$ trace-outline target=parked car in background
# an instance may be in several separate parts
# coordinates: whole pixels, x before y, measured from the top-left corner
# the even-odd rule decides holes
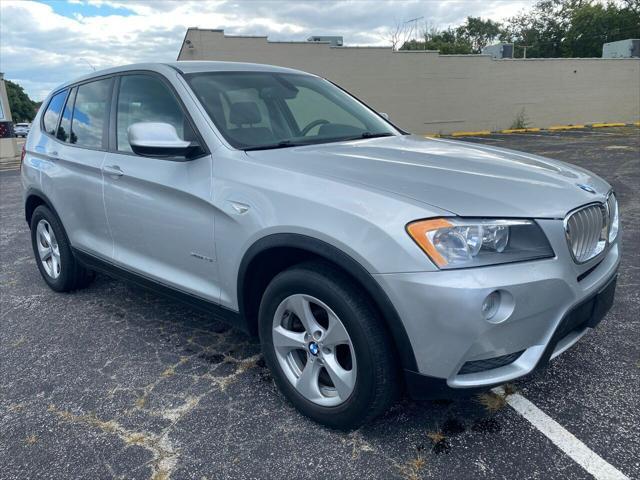
[[[17,138],[18,137],[26,137],[28,134],[30,130],[31,124],[29,123],[16,123],[14,127],[14,132]]]
[[[55,291],[64,292],[88,286],[94,269],[127,278],[209,311],[260,338],[265,360],[277,385],[302,413],[330,427],[354,428],[385,411],[403,389],[416,398],[436,397],[488,388],[527,375],[568,349],[601,320],[612,305],[620,256],[618,206],[610,184],[592,173],[559,161],[495,147],[409,135],[331,82],[300,71],[263,65],[217,62],[178,62],[127,66],[98,72],[60,86],[45,100],[28,137],[22,171],[25,212],[36,262],[44,281]]]

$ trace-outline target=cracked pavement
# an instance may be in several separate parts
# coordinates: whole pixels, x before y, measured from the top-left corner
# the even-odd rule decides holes
[[[419,403],[402,400],[380,419],[354,432],[344,433],[327,430],[300,416],[275,389],[256,341],[210,317],[174,301],[101,275],[88,289],[70,294],[57,294],[47,288],[37,272],[23,215],[18,172],[0,174],[0,479],[43,478],[204,479],[329,478],[590,478],[589,474],[567,457],[536,429],[502,402],[480,397]],[[631,478],[640,478],[640,324],[640,128],[627,128],[516,135],[498,135],[465,139],[552,156],[592,169],[615,186],[621,206],[624,251],[615,306],[599,327],[552,363],[548,369],[515,383],[513,387],[584,442],[588,447]]]

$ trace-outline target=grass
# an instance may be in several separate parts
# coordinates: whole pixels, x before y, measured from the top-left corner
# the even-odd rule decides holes
[[[507,397],[516,393],[516,387],[512,384],[508,383],[502,386],[502,393],[495,393],[491,391],[480,394],[476,397],[477,401],[482,405],[490,412],[494,413],[504,408],[507,404]]]
[[[507,396],[515,394],[517,391],[516,386],[510,383],[506,383],[508,384],[503,385],[504,396],[507,397]]]
[[[419,454],[416,457],[410,460],[406,463],[398,467],[399,471],[403,478],[407,480],[420,480],[422,477],[421,473],[426,465],[426,461],[423,455]]]
[[[488,392],[477,395],[477,401],[487,410],[492,413],[494,413],[504,408],[507,404],[505,395],[500,395],[493,392]]]
[[[529,124],[524,108],[521,108],[523,109],[519,112],[514,121],[510,127],[513,130],[524,129],[528,128]]]

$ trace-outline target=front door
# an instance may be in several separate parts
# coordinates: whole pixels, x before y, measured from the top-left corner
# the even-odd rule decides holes
[[[212,157],[207,154],[194,159],[174,158],[163,159],[139,156],[133,153],[128,141],[127,131],[131,124],[139,122],[160,122],[172,124],[182,139],[192,141],[196,136],[191,122],[166,81],[153,74],[142,73],[122,75],[117,83],[111,123],[115,136],[112,140],[115,152],[107,153],[103,166],[105,204],[108,222],[114,241],[114,258],[116,263],[148,278],[208,300],[219,302],[219,292],[214,237],[214,210],[212,204]]]

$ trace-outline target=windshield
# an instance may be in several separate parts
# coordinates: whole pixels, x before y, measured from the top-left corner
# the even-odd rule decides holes
[[[188,82],[218,129],[233,147],[245,150],[255,150],[271,148],[284,148],[292,146],[395,135],[399,133],[395,128],[367,107],[328,81],[309,75],[267,72],[213,72],[187,75]]]

